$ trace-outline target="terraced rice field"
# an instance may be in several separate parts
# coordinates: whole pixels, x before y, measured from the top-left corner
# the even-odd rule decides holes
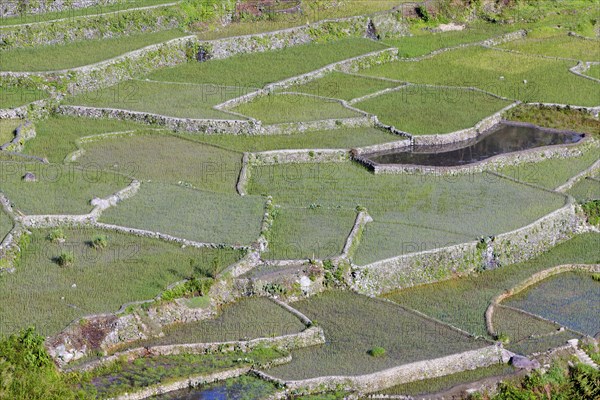
[[[0,121],[0,143],[3,144],[10,142],[15,136],[15,131],[18,126],[24,122],[18,119],[4,119]]]
[[[528,38],[503,44],[499,47],[506,49],[533,55],[539,55],[551,57],[568,58],[585,61],[600,61],[600,49],[598,40],[588,40],[562,34],[562,35],[543,37],[538,37]]]

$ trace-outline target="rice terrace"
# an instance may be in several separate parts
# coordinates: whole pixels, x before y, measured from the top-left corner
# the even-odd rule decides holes
[[[475,400],[600,399],[600,0],[0,0],[0,400],[393,399],[471,399]]]

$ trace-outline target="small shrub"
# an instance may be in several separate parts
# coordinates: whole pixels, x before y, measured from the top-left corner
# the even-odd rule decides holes
[[[74,263],[75,259],[74,253],[72,252],[64,251],[57,257],[56,261],[61,267],[65,267],[70,266]]]
[[[107,235],[97,235],[92,239],[91,244],[94,249],[99,250],[106,248],[108,244],[108,240],[106,236]]]
[[[499,341],[504,344],[508,344],[510,341],[510,339],[508,335],[502,332],[499,332],[496,336],[496,340]]]
[[[52,241],[54,243],[59,243],[65,240],[67,238],[66,237],[62,229],[58,228],[53,230],[48,234],[48,240]]]
[[[595,200],[582,204],[582,209],[586,216],[588,224],[595,225],[597,226],[600,225],[600,200]]]
[[[596,274],[592,274],[592,279],[598,282],[600,282],[600,273],[594,273]]]
[[[286,289],[281,285],[277,283],[268,283],[264,285],[263,290],[271,295],[282,294],[282,295],[286,293]]]
[[[368,354],[372,356],[373,357],[377,358],[385,356],[386,351],[385,350],[383,347],[375,346],[368,351]]]

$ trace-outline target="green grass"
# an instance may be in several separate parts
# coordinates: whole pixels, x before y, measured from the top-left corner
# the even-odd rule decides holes
[[[598,160],[598,148],[592,148],[578,157],[559,159],[550,159],[535,163],[526,163],[514,166],[507,166],[499,169],[497,172],[524,182],[530,183],[550,189],[553,189],[565,183],[573,176],[589,167]]]
[[[301,122],[330,119],[357,117],[361,115],[344,107],[340,103],[336,101],[320,99],[307,96],[299,95],[278,94],[259,97],[248,103],[241,104],[233,109],[232,111],[246,115],[262,121],[265,124],[274,124],[288,122]]]
[[[91,165],[81,169],[75,167],[57,164],[0,162],[0,189],[20,211],[26,214],[84,214],[93,210],[90,201],[95,197],[104,198],[127,186],[131,180],[118,174],[100,171],[97,166]],[[26,182],[21,179],[26,172],[32,172],[37,178],[37,182]]]
[[[269,52],[240,55],[221,60],[214,60],[203,63],[192,62],[175,67],[157,71],[149,75],[150,79],[157,80],[196,83],[203,83],[229,86],[262,87],[266,84],[312,71],[328,64],[371,52],[384,49],[385,46],[366,39],[356,38],[351,38],[323,44],[307,44]],[[244,73],[240,74],[241,69]]]
[[[527,262],[504,266],[498,269],[471,276],[452,279],[447,281],[400,290],[386,295],[385,297],[407,307],[416,309],[438,319],[477,335],[486,335],[486,331],[484,314],[491,300],[496,296],[513,287],[533,274],[542,270],[566,263],[600,263],[600,234],[589,233],[577,236],[570,240],[560,244],[549,251]]]
[[[582,39],[565,35],[536,38],[527,38],[506,43],[500,46],[501,48],[513,50],[529,54],[559,57],[587,61],[600,61],[600,41],[595,41]]]
[[[491,366],[482,368],[478,368],[436,378],[425,379],[396,386],[390,388],[376,393],[378,394],[415,396],[432,394],[448,390],[457,385],[474,382],[487,378],[512,374],[516,370],[512,367],[504,364],[496,364]]]
[[[531,102],[551,102],[587,106],[595,106],[599,103],[597,83],[570,73],[568,69],[576,62],[549,60],[525,55],[509,53],[496,50],[475,47],[449,51],[429,59],[417,62],[400,61],[377,66],[363,71],[365,75],[386,77],[416,83],[423,83],[456,86],[474,86],[508,98]]]
[[[564,109],[553,107],[519,105],[506,112],[504,118],[510,120],[530,123],[544,127],[557,129],[570,130],[578,132],[590,134],[600,138],[600,121],[587,112],[573,109]]]
[[[276,204],[284,206],[307,207],[314,203],[326,208],[339,208],[353,210],[359,205],[366,207],[376,223],[390,224],[384,229],[372,229],[369,223],[357,252],[355,261],[360,265],[381,259],[395,256],[407,251],[416,244],[422,250],[434,247],[440,243],[455,239],[462,243],[467,236],[474,240],[480,236],[494,235],[521,227],[562,206],[565,200],[563,196],[551,194],[487,174],[475,174],[452,177],[426,176],[410,174],[392,175],[374,175],[362,167],[353,163],[281,165],[252,168],[248,193],[272,195]],[[508,203],[519,204],[518,211],[505,207]],[[418,228],[417,234],[411,231],[413,226]],[[421,231],[429,234],[420,237]]]
[[[84,8],[69,8],[65,11],[51,12],[40,14],[26,14],[19,16],[0,18],[0,26],[5,26],[43,22],[57,19],[89,16],[111,12],[124,11],[131,8],[151,6],[175,2],[172,0],[124,0],[108,5],[100,5]]]
[[[183,249],[178,245],[147,238],[142,238],[111,232],[105,232],[89,229],[64,229],[66,240],[63,244],[53,243],[46,238],[51,230],[34,230],[30,243],[23,253],[15,273],[3,275],[0,281],[0,300],[3,305],[0,312],[2,334],[8,334],[34,324],[42,335],[51,335],[57,333],[73,320],[92,314],[118,311],[123,303],[150,299],[161,293],[170,284],[200,272],[197,271],[217,260],[224,266],[231,264],[240,257],[239,252],[230,250],[198,249],[190,247]],[[71,267],[61,267],[53,260],[64,250],[73,251],[75,262]],[[108,247],[101,251],[94,250],[88,243],[96,234],[105,234],[108,238]]]
[[[578,182],[571,188],[567,192],[574,197],[580,202],[584,202],[592,200],[600,200],[600,181],[596,179],[583,179]]]
[[[58,70],[78,67],[95,63],[115,57],[124,53],[154,44],[185,36],[181,30],[169,30],[151,33],[136,34],[131,36],[71,43],[58,45],[53,45],[28,48],[18,48],[0,51],[1,59],[0,70],[7,71],[45,71]]]
[[[292,86],[281,90],[291,92],[298,92],[312,94],[320,96],[340,99],[349,100],[382,90],[388,88],[399,86],[399,84],[393,82],[352,75],[334,71],[321,78],[302,84]]]
[[[161,232],[196,241],[235,244],[249,244],[258,238],[262,219],[264,203],[262,198],[251,196],[241,197],[234,195],[220,194],[189,189],[181,186],[156,183],[145,183],[135,196],[121,203],[117,207],[106,210],[101,217],[101,221],[114,224]]]
[[[103,108],[116,108],[165,115],[182,118],[207,119],[221,119],[228,120],[241,118],[230,114],[213,109],[212,107],[227,100],[246,94],[250,89],[209,85],[183,84],[136,80],[130,80],[118,84],[114,86],[89,93],[86,93],[67,99],[68,104],[80,105]]]
[[[596,317],[600,312],[600,283],[592,279],[591,274],[585,273],[570,272],[557,275],[546,279],[506,300],[504,303],[558,322],[570,328],[593,337],[600,332],[600,323]]]
[[[18,119],[0,119],[0,146],[7,143],[14,139],[15,135],[15,129],[25,121]]]
[[[353,210],[343,209],[326,209],[322,208],[310,209],[284,208],[279,210],[271,231],[272,239],[269,243],[269,252],[263,255],[267,259],[322,259],[335,257],[341,254],[346,239],[352,229],[356,214]]]
[[[128,136],[120,136],[82,144],[85,151],[84,155],[76,160],[82,166],[93,165],[103,169],[124,173],[139,179],[176,184],[180,182],[191,185],[196,188],[225,193],[235,194],[235,187],[241,166],[241,154],[173,136],[162,134],[136,134]]]
[[[587,75],[591,77],[593,77],[597,79],[600,79],[600,65],[593,65],[584,73]]]
[[[14,108],[25,105],[32,102],[49,98],[49,95],[45,91],[31,88],[25,88],[17,86],[12,86],[8,87],[3,87],[0,93],[0,109],[5,109]],[[0,53],[0,57],[2,57],[2,53]]]
[[[248,400],[263,399],[275,393],[277,388],[272,384],[263,380],[250,375],[243,375],[239,377],[228,379],[224,381],[199,386],[193,389],[186,389],[178,391],[166,393],[162,395],[153,396],[153,400],[176,400],[200,398],[205,395],[210,396],[217,393],[227,399]]]
[[[11,231],[14,225],[13,221],[3,212],[0,212],[0,242],[4,239],[7,234]]]
[[[118,132],[141,129],[147,129],[147,126],[126,121],[122,121],[111,119],[101,119],[79,118],[55,115],[40,121],[36,122],[36,137],[32,140],[26,142],[23,152],[25,154],[46,158],[51,162],[56,163],[61,163],[69,153],[77,150],[76,141],[83,136],[93,135],[111,132]]]
[[[484,118],[498,111],[511,103],[479,92],[453,89],[435,89],[418,86],[413,86],[355,103],[355,107],[376,115],[381,122],[413,134],[433,134],[450,132],[471,127]]]
[[[292,304],[323,328],[327,341],[325,345],[293,351],[291,363],[267,370],[270,375],[286,380],[292,380],[331,375],[357,375],[370,373],[403,364],[475,349],[485,346],[485,342],[468,338],[447,327],[422,318],[391,303],[348,292],[326,292]],[[382,357],[372,357],[367,351],[376,345],[386,349],[386,355]]]
[[[309,149],[338,148],[352,148],[401,140],[403,138],[375,128],[342,128],[333,130],[305,132],[281,135],[185,135],[186,138],[240,152],[254,152],[285,149]]]
[[[195,322],[173,325],[163,329],[165,336],[128,344],[125,348],[131,348],[175,344],[198,343],[219,342],[245,340],[266,337],[286,335],[300,332],[305,328],[299,319],[272,301],[265,298],[246,298],[235,303],[224,306],[216,318]]]
[[[508,347],[519,344],[526,341],[532,336],[546,335],[556,333],[559,329],[561,325],[538,319],[511,309],[500,306],[494,308],[493,320],[492,322],[497,334],[503,334],[507,336],[510,341],[504,346]]]

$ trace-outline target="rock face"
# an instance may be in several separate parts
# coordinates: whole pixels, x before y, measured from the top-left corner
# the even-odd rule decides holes
[[[540,363],[536,360],[532,360],[526,357],[519,355],[513,355],[510,360],[510,364],[514,366],[515,368],[522,369],[531,370],[540,368]]]

